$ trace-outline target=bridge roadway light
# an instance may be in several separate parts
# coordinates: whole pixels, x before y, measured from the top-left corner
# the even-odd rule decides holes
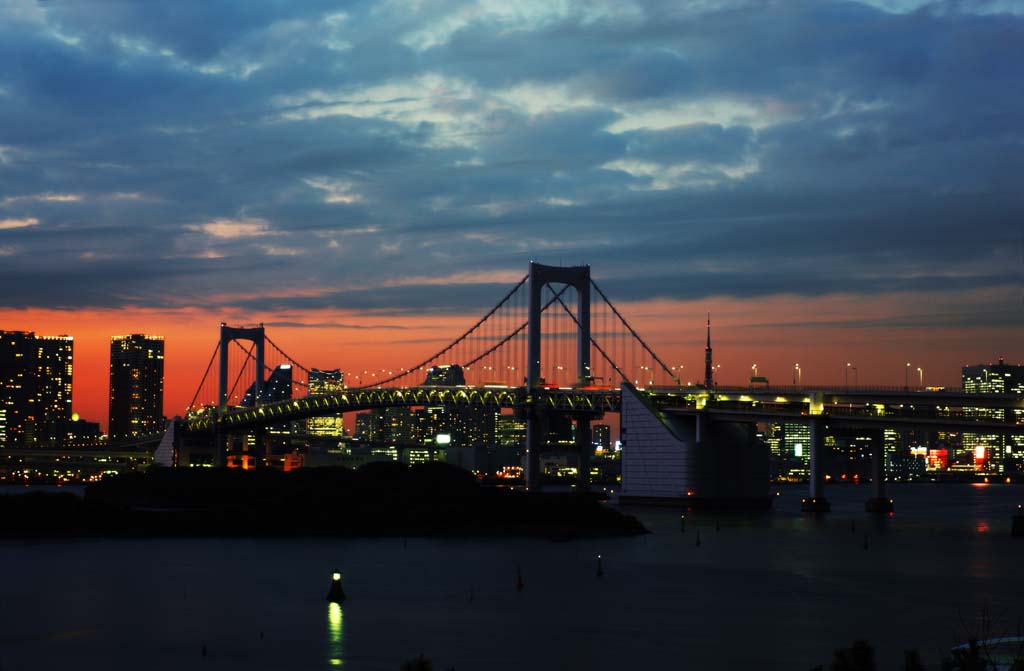
[[[794,363],[794,384],[802,384],[802,370],[799,363]]]
[[[907,362],[905,366],[905,389],[909,389],[909,374],[911,363]]]
[[[923,370],[921,367],[917,367],[917,369],[916,369],[919,374],[919,387],[923,387]]]

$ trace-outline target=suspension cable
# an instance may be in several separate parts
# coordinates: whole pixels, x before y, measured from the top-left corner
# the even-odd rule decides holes
[[[245,364],[242,364],[239,368],[238,374],[230,390],[227,395],[229,399],[232,398],[245,369]],[[252,342],[249,349],[247,350],[237,341],[233,341],[246,355],[250,359],[255,359],[252,355],[252,351],[255,347],[257,343]]]
[[[186,410],[186,414],[193,408],[203,388],[218,352],[220,348],[220,343],[219,340],[207,366],[201,381],[192,400]]]
[[[268,336],[264,335],[264,339],[282,356],[289,361],[296,367],[303,371],[308,375],[310,374],[310,370],[298,362],[292,357],[291,357],[286,353]]]
[[[625,319],[596,283],[591,278],[591,284],[601,297],[614,313],[626,327],[632,335],[640,344],[654,359],[671,378],[674,379],[677,385],[681,385],[681,381],[647,344]]]
[[[494,352],[521,333],[528,325],[528,321],[524,321],[511,333],[486,351],[463,365],[463,368],[474,365],[477,362]],[[549,300],[541,309],[541,314],[556,301],[561,294],[568,286],[567,284],[558,294]]]
[[[529,275],[525,275],[502,299],[499,303],[490,310],[469,329],[440,351],[416,365],[409,368],[405,371],[370,385],[365,385],[356,389],[363,389],[371,387],[379,387],[401,378],[405,377],[440,357],[462,342],[504,305],[529,279]]]
[[[596,341],[593,336],[590,336],[590,341],[606,361],[612,366],[622,379],[628,382],[628,378],[619,367],[608,355],[600,345]],[[576,324],[578,328],[582,329],[582,326],[579,321],[560,297],[556,297],[556,298],[566,312]]]

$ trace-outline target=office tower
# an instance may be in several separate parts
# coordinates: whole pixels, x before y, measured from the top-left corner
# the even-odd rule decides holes
[[[37,436],[49,435],[59,433],[54,428],[65,426],[71,421],[72,415],[73,343],[73,337],[63,336],[37,336],[35,340],[36,360],[36,414]]]
[[[460,407],[453,410],[455,421],[455,434],[452,441],[456,446],[482,446],[493,445],[495,428],[493,410],[484,408]]]
[[[248,387],[240,406],[249,407],[277,401],[292,399],[292,365],[284,364],[276,367],[271,374],[261,385],[258,404],[254,403],[255,391],[256,387],[255,382]]]
[[[344,377],[344,373],[338,369],[328,370],[322,370],[314,368],[309,371],[308,382],[310,396],[343,392],[345,390]]]
[[[423,384],[427,386],[460,386],[466,384],[464,373],[460,365],[454,364],[448,364],[431,367],[427,371],[426,378]]]
[[[811,447],[809,426],[804,424],[787,424],[782,424],[782,442],[780,446],[786,466],[788,475],[793,478],[805,478],[809,476],[809,463]]]
[[[338,393],[345,390],[344,375],[339,369],[329,370],[310,369],[308,380],[308,392],[310,396]],[[330,438],[339,438],[345,435],[343,420],[343,415],[340,413],[331,415],[312,417],[307,420],[307,433],[311,436]]]
[[[546,441],[548,445],[555,446],[562,446],[566,447],[575,446],[575,436],[576,432],[572,417],[567,415],[555,414],[550,414],[547,419]]]
[[[526,434],[526,421],[517,417],[515,414],[509,414],[495,413],[495,442],[498,446],[518,448],[525,446]]]
[[[0,331],[0,407],[4,410],[1,445],[12,447],[26,447],[45,442],[44,437],[54,433],[51,428],[70,421],[72,413],[73,338],[69,336],[37,336],[32,332]]]
[[[164,377],[164,341],[162,336],[134,334],[112,337],[110,353],[109,425],[108,430],[111,442],[125,442],[137,437],[157,434],[164,430],[163,407]]]
[[[4,427],[4,447],[23,447],[31,443],[35,413],[35,378],[36,374],[35,355],[35,333],[16,331],[0,331],[0,406],[5,410]]]
[[[355,424],[355,438],[362,441],[369,442],[375,442],[381,437],[381,419],[379,415],[371,411],[356,413]]]
[[[963,435],[963,446],[966,458],[973,457],[975,468],[999,473],[1009,470],[1019,470],[1024,459],[1024,437],[1016,436],[1011,437],[992,434],[965,433]],[[1024,366],[1007,364],[1000,358],[996,364],[981,364],[962,367],[962,385],[966,394],[1011,394],[1024,395]],[[998,421],[1022,421],[1024,413],[1015,409],[1009,418],[1006,410],[971,408],[965,408],[966,412],[975,417]]]

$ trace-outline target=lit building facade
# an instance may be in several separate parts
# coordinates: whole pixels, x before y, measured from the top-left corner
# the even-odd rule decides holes
[[[310,396],[339,393],[345,390],[344,375],[339,369],[328,370],[310,369],[308,377],[308,392]],[[345,435],[345,431],[342,413],[338,414],[312,417],[307,420],[307,433],[311,436],[330,438],[339,438]]]
[[[69,336],[38,336],[31,332],[13,331],[0,331],[0,407],[4,411],[0,421],[0,445],[12,447],[29,447],[46,441],[45,437],[53,433],[50,427],[71,421],[72,414],[73,338]]]
[[[457,364],[446,364],[432,367],[428,369],[425,380],[423,384],[430,386],[460,386],[466,384],[464,373],[461,367]]]
[[[69,336],[37,336],[35,341],[36,357],[36,408],[38,435],[55,433],[52,427],[65,425],[72,420],[73,338]]]
[[[163,406],[164,382],[164,341],[162,336],[134,334],[112,337],[110,352],[109,423],[108,430],[111,442],[127,441],[140,436],[151,435],[164,431]]]
[[[4,411],[4,447],[22,447],[31,443],[35,411],[35,333],[16,331],[0,331],[0,406]]]
[[[495,441],[498,446],[519,448],[525,446],[526,436],[526,420],[518,417],[514,414],[509,413],[505,414],[499,413],[495,413]]]
[[[975,469],[993,472],[1020,471],[1024,460],[1024,437],[971,433],[965,432],[962,437],[965,456],[973,456]],[[1008,364],[1001,358],[994,364],[981,364],[962,367],[962,385],[966,394],[1009,394],[1024,395],[1024,366]],[[967,408],[972,416],[997,421],[1022,421],[1024,413],[1014,409],[1012,417],[1007,417],[1007,410],[995,409]]]

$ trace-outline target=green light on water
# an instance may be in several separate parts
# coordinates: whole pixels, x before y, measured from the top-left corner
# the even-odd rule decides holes
[[[330,665],[335,666],[342,666],[342,660],[343,611],[340,604],[332,602],[328,604],[328,657]]]

